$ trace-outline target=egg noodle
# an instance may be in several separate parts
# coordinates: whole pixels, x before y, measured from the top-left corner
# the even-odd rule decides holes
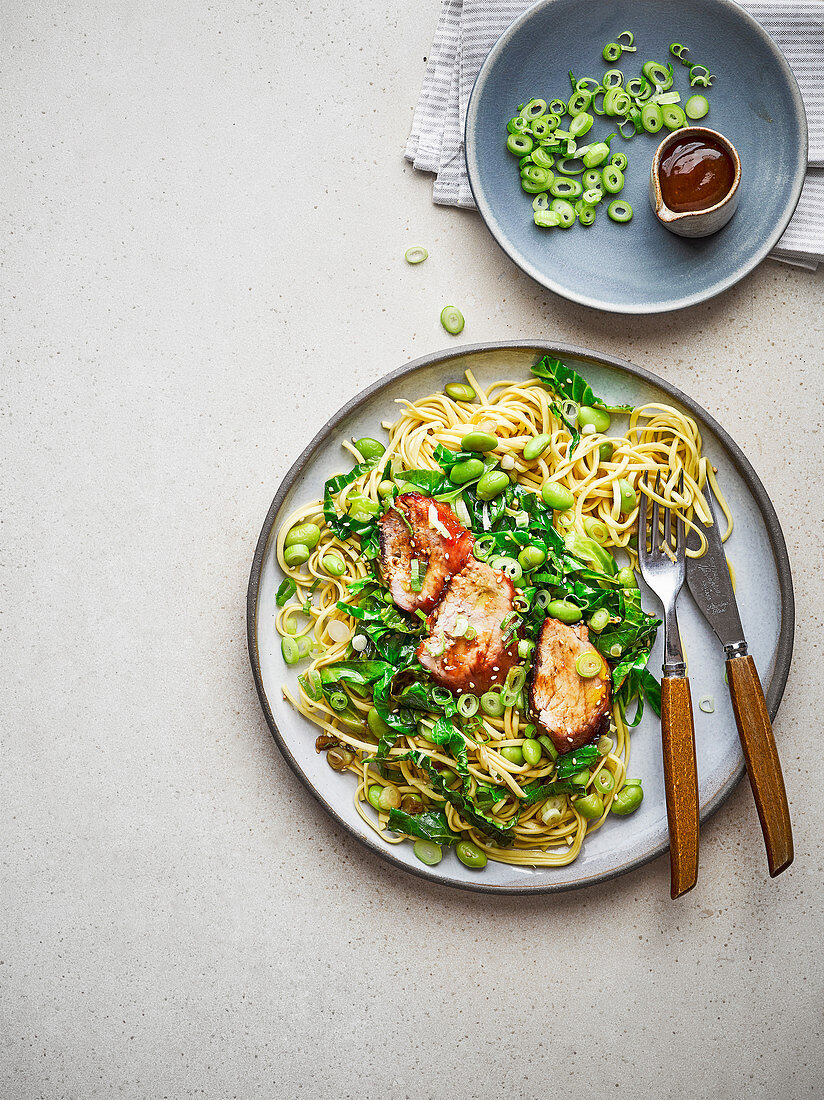
[[[555,528],[562,536],[574,532],[637,564],[638,497],[642,491],[677,510],[689,530],[693,516],[712,522],[703,493],[709,482],[726,520],[725,540],[732,530],[732,518],[703,449],[698,424],[681,410],[655,402],[612,416],[628,422],[623,434],[608,428],[604,434],[586,428],[574,447],[570,419],[577,411],[573,405],[559,409],[559,397],[539,378],[495,382],[485,390],[468,370],[465,379],[476,395],[475,401],[453,400],[441,391],[414,402],[403,399],[397,420],[382,423],[390,438],[376,466],[342,488],[335,500],[337,515],[345,514],[349,501],[365,498],[386,510],[378,486],[392,475],[402,486],[404,470],[442,470],[434,455],[437,444],[454,453],[469,430],[492,432],[499,441],[494,457],[513,482],[536,494],[549,479],[572,492],[572,508],[554,513]],[[379,735],[366,720],[373,702],[369,690],[343,682],[334,688],[346,697],[344,714],[330,706],[327,693],[307,692],[305,675],[296,692],[284,685],[283,696],[319,729],[319,748],[335,748],[333,768],[353,773],[355,806],[362,819],[390,845],[405,842],[408,837],[389,828],[390,809],[400,807],[414,813],[441,811],[454,837],[473,842],[490,860],[534,867],[567,865],[577,858],[586,834],[601,827],[626,779],[630,756],[630,732],[624,709],[613,696],[611,731],[598,742],[598,754],[587,770],[586,793],[599,792],[604,813],[582,816],[570,794],[556,794],[529,805],[523,788],[552,781],[556,760],[546,751],[537,764],[515,763],[501,750],[522,748],[526,738],[538,736],[521,699],[495,717],[481,712],[460,726],[472,790],[487,784],[500,789],[501,798],[487,809],[490,817],[503,826],[515,819],[504,844],[493,838],[436,790],[431,777],[408,754],[422,754],[453,786],[457,779],[454,754],[425,736],[432,726],[419,721],[415,733],[399,736],[382,760],[374,761]],[[359,598],[348,591],[353,582],[376,578],[373,562],[364,558],[357,539],[339,540],[325,521],[322,500],[296,509],[277,532],[277,562],[296,588],[289,602],[276,611],[276,627],[282,638],[293,638],[308,655],[306,669],[320,672],[339,662],[358,658],[358,621],[339,605],[353,606]],[[316,524],[321,534],[306,564],[290,568],[283,555],[288,531],[302,522]],[[550,437],[538,460],[525,461],[523,449],[537,435]],[[322,561],[331,551],[342,561],[343,575],[331,577]],[[342,444],[359,463],[363,456],[349,441]],[[626,482],[633,488],[628,509]]]

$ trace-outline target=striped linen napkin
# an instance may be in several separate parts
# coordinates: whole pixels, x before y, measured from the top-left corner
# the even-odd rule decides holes
[[[474,81],[487,53],[507,27],[531,5],[527,0],[442,0],[440,15],[405,153],[416,169],[436,173],[432,196],[435,203],[473,208],[463,147],[463,133],[468,101]],[[809,131],[809,166],[798,209],[771,257],[813,270],[824,260],[824,0],[744,0],[742,5],[758,20],[780,48],[796,76],[806,108]]]

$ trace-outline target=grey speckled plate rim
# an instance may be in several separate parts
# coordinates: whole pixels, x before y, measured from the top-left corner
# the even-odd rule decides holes
[[[620,370],[664,391],[704,422],[719,438],[762,513],[775,562],[779,584],[781,621],[773,674],[765,697],[770,715],[774,721],[787,681],[793,648],[795,609],[790,562],[777,514],[758,475],[734,440],[698,403],[670,383],[646,369],[619,358],[570,345],[538,340],[524,340],[466,345],[425,355],[387,374],[357,394],[334,414],[312,439],[285,476],[269,508],[254,553],[247,594],[247,642],[254,680],[260,702],[275,742],[294,773],[326,811],[356,839],[393,865],[427,880],[455,888],[495,894],[553,893],[576,889],[611,879],[641,866],[663,853],[668,847],[667,840],[609,870],[578,881],[506,887],[476,882],[456,881],[432,868],[410,866],[395,857],[392,850],[375,838],[361,835],[339,816],[334,808],[301,770],[276,724],[263,683],[257,644],[257,604],[262,569],[274,523],[285,498],[316,450],[349,414],[391,384],[428,366],[475,354],[507,349],[534,351],[537,357],[549,354],[562,359],[569,357],[591,364]],[[701,810],[700,817],[703,822],[722,805],[744,773],[743,759]],[[719,645],[719,662],[724,657]]]
[[[791,91],[804,137],[804,154],[795,167],[792,196],[781,219],[762,245],[731,276],[704,290],[666,303],[637,302],[630,307],[573,292],[535,267],[499,232],[496,220],[483,193],[473,181],[474,144],[471,139],[477,114],[477,106],[491,65],[519,27],[533,16],[536,11],[552,5],[557,0],[538,0],[502,33],[487,55],[475,79],[468,103],[464,134],[464,145],[469,183],[476,206],[488,229],[498,245],[517,266],[537,282],[560,296],[588,307],[621,314],[645,314],[669,312],[699,304],[728,290],[751,272],[771,252],[786,229],[798,205],[807,167],[809,137],[804,103],[793,72],[780,50],[760,24],[743,8],[732,0],[716,0],[719,6],[736,9],[750,22],[784,74]]]

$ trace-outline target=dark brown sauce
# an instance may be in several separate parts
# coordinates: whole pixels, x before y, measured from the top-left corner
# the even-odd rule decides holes
[[[689,137],[675,142],[668,147],[660,162],[659,173],[661,191],[664,202],[669,209],[676,213],[705,210],[720,202],[731,190],[735,176],[735,168],[732,156],[720,143],[709,137],[701,138]]]

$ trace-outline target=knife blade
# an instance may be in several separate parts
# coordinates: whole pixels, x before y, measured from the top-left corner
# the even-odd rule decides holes
[[[713,521],[712,526],[706,526],[696,517],[692,520],[703,532],[707,540],[707,551],[699,558],[687,557],[686,579],[688,587],[704,616],[726,650],[733,647],[740,649],[743,655],[747,653],[746,643],[728,566],[722,543],[710,489],[708,484],[704,493]],[[691,531],[687,543],[688,549],[695,550],[699,548],[700,540],[695,532]]]
[[[700,610],[723,646],[726,656],[728,684],[736,722],[767,852],[770,874],[773,878],[789,866],[793,859],[793,839],[786,792],[778,754],[762,688],[753,658],[749,654],[713,503],[711,488],[708,483],[704,491],[713,522],[709,527],[695,517],[693,521],[703,532],[707,540],[707,551],[699,558],[687,557],[686,579],[688,587]],[[694,532],[690,532],[689,549],[697,549],[701,541]]]

